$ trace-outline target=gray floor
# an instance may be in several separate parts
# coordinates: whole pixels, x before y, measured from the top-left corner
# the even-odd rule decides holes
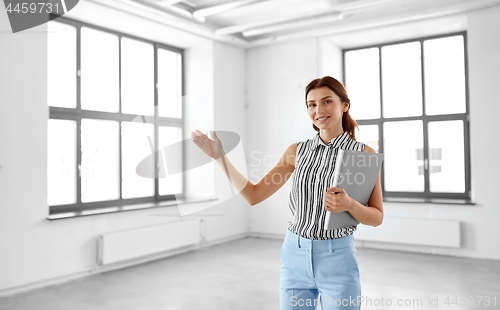
[[[149,310],[234,309],[279,309],[279,284],[280,264],[278,253],[283,241],[262,239],[246,238],[163,259],[132,267],[89,277],[65,284],[0,299],[0,310]],[[360,270],[363,298],[371,298],[371,307],[368,300],[363,303],[362,309],[500,309],[500,261],[470,259],[358,248],[357,254]],[[461,302],[475,302],[475,306],[459,306]],[[396,302],[402,302],[403,306],[397,306]],[[444,304],[447,298],[451,305]],[[388,302],[394,303],[389,308]]]

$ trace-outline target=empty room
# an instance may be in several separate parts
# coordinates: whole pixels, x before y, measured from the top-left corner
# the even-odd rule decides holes
[[[500,309],[500,208],[498,196],[500,147],[494,138],[500,133],[500,34],[500,0],[4,0],[0,7],[0,310],[81,310],[310,309]]]

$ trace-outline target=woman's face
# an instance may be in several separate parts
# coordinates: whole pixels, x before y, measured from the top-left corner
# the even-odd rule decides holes
[[[347,111],[348,103],[342,103],[340,98],[331,90],[327,87],[322,87],[320,88],[310,90],[307,96],[307,107],[309,116],[314,124],[320,129],[324,129],[339,123],[341,127],[342,116],[343,112]]]

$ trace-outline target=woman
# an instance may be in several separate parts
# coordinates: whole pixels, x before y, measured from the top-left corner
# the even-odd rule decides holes
[[[306,107],[313,127],[317,132],[313,138],[290,145],[283,155],[279,163],[257,184],[252,183],[239,173],[226,157],[221,142],[215,132],[213,141],[199,131],[192,132],[193,142],[207,154],[217,161],[233,184],[243,184],[240,194],[252,205],[258,204],[269,197],[285,184],[293,171],[293,185],[289,197],[289,207],[294,217],[289,223],[285,239],[279,255],[282,264],[280,279],[280,309],[316,309],[317,304],[321,304],[323,309],[360,309],[362,299],[358,265],[353,237],[356,226],[345,227],[333,230],[324,230],[323,225],[326,213],[347,211],[362,224],[373,226],[379,226],[383,220],[383,207],[381,185],[379,175],[367,206],[362,205],[350,197],[342,188],[334,187],[328,188],[328,183],[333,177],[335,159],[339,148],[353,151],[376,152],[370,147],[355,140],[354,128],[358,125],[349,115],[350,101],[343,85],[337,80],[328,76],[310,81],[305,90]]]

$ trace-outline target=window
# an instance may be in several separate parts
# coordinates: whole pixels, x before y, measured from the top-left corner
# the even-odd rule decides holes
[[[48,22],[48,102],[50,114],[48,125],[48,202],[50,208],[49,218],[69,217],[165,205],[167,201],[175,202],[175,198],[184,198],[184,181],[181,173],[170,175],[164,163],[163,148],[181,141],[183,136],[182,91],[182,51],[165,45],[60,17],[55,21]],[[175,156],[168,161],[182,167],[183,163],[182,149],[177,146]]]
[[[366,143],[376,151],[385,154],[384,162],[381,173],[381,180],[384,199],[390,201],[455,202],[470,203],[470,190],[469,119],[467,75],[466,32],[348,50],[344,50],[344,82],[352,103],[351,114],[359,124],[359,131],[356,135],[358,141]]]

